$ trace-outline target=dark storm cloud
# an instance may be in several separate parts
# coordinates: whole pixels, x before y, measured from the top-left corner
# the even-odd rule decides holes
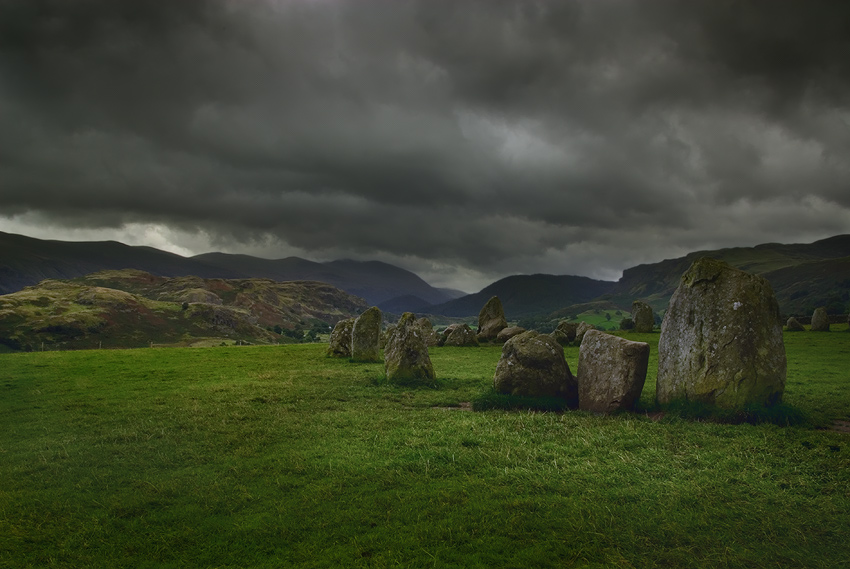
[[[0,0],[0,215],[36,213],[43,219],[81,227],[118,227],[130,222],[153,222],[212,235],[219,243],[260,242],[272,237],[308,252],[406,260],[409,268],[459,265],[493,275],[517,271],[603,273],[695,247],[801,240],[850,229],[850,6],[835,2],[619,1],[230,1]]]

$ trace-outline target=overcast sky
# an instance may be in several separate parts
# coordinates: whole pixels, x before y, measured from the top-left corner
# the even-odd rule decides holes
[[[0,231],[71,240],[112,239],[190,254],[214,250],[280,257],[380,259],[414,271],[433,284],[474,291],[505,275],[537,272],[617,279],[624,268],[701,249],[772,242],[806,242],[850,231],[850,2],[681,0],[500,1],[496,0],[0,0]]]

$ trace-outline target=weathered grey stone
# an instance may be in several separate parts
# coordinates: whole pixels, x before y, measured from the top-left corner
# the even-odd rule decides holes
[[[568,335],[560,329],[556,329],[552,331],[549,335],[558,342],[561,346],[565,347],[571,344],[571,340],[570,342]]]
[[[648,365],[650,349],[649,344],[631,341],[595,330],[586,333],[581,344],[578,366],[578,387],[579,409],[602,413],[612,413],[617,411],[633,409],[639,398],[645,382]]]
[[[503,329],[499,332],[496,338],[496,342],[503,343],[507,341],[511,338],[526,331],[526,329],[522,327],[516,326],[512,326]]]
[[[654,313],[650,305],[640,300],[634,300],[632,307],[632,319],[634,323],[634,331],[640,333],[647,333],[652,332],[655,324]]]
[[[496,338],[500,331],[507,327],[507,323],[501,301],[497,296],[493,296],[487,302],[481,310],[479,314],[477,336],[480,341],[488,341]]]
[[[327,355],[331,357],[351,358],[351,346],[352,332],[355,319],[349,318],[338,322],[331,333],[329,340],[329,345],[327,351]]]
[[[580,344],[582,342],[583,338],[587,331],[596,329],[595,327],[583,321],[577,326],[575,341]]]
[[[391,382],[414,382],[419,381],[426,382],[433,381],[436,377],[429,355],[422,327],[413,314],[406,311],[400,319],[388,341],[384,354],[385,371],[387,380]]]
[[[535,396],[550,396],[566,398],[571,405],[577,404],[577,383],[571,372],[564,356],[563,348],[549,335],[533,331],[527,331],[508,340],[504,345],[494,378],[494,386],[497,392],[514,395]]]
[[[829,317],[824,307],[815,308],[811,321],[811,331],[830,331],[830,324]]]
[[[393,333],[395,332],[396,326],[395,324],[390,324],[381,334],[379,345],[380,349],[384,349]]]
[[[750,403],[769,405],[780,401],[784,390],[787,365],[777,300],[770,285],[765,279],[733,268],[721,261],[709,258],[700,258],[686,271],[670,301],[663,323],[659,343],[659,364],[656,393],[657,401],[662,404],[677,400],[699,401],[727,408],[740,408]]]
[[[433,328],[433,327],[429,319],[425,317],[421,317],[415,321],[422,332],[424,340],[427,346],[432,347],[438,345],[440,337]]]
[[[465,347],[478,346],[479,344],[476,333],[466,324],[452,324],[446,328],[442,336],[442,345],[447,346]]]
[[[805,331],[805,327],[794,317],[790,317],[786,323],[786,331]]]
[[[352,331],[352,359],[365,362],[375,362],[380,361],[380,350],[379,346],[381,333],[382,314],[379,308],[373,306],[357,317],[354,323]]]
[[[565,321],[561,321],[556,328],[565,334],[567,338],[568,343],[573,342],[576,338],[578,324],[576,323]]]

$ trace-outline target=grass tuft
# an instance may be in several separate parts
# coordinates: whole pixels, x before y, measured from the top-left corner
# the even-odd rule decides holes
[[[811,424],[811,420],[804,411],[792,405],[785,403],[781,403],[771,406],[751,404],[742,409],[727,409],[701,402],[681,400],[666,405],[658,406],[658,410],[663,411],[667,417],[676,417],[684,420],[710,422],[735,425],[746,424],[772,424],[785,427],[790,426],[805,426]]]

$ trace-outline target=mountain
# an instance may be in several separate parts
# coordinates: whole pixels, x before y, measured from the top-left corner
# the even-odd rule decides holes
[[[396,298],[410,296],[419,298],[428,304],[440,303],[451,299],[450,294],[433,287],[412,272],[400,268],[383,262],[343,260],[319,263],[293,257],[277,260],[262,259],[245,255],[235,255],[220,253],[207,253],[190,258],[207,266],[218,267],[225,271],[236,272],[260,278],[270,278],[276,280],[312,280],[328,283],[355,295],[365,298],[370,304],[377,305]]]
[[[304,331],[325,332],[339,320],[357,315],[369,307],[363,300],[322,282],[278,282],[266,279],[203,279],[199,277],[161,277],[137,270],[101,271],[72,281],[48,279],[35,286],[0,297],[0,344],[9,349],[33,349],[45,343],[52,349],[74,349],[98,347],[142,347],[151,343],[190,344],[201,339],[218,342],[228,339],[264,343],[276,343],[288,338],[303,337]]]
[[[207,278],[265,278],[281,281],[309,280],[323,282],[365,299],[372,306],[399,297],[414,296],[430,304],[445,302],[455,297],[453,293],[435,288],[411,272],[389,264],[375,261],[362,262],[347,260],[319,263],[295,257],[275,260],[263,259],[245,255],[210,253],[189,258],[148,247],[130,246],[115,242],[68,242],[38,239],[0,232],[0,294],[8,294],[47,279],[71,279],[104,270],[138,269],[161,277],[191,276]]]
[[[704,256],[722,260],[737,268],[765,277],[773,287],[783,313],[805,313],[838,298],[847,301],[850,281],[850,269],[846,260],[850,255],[850,235],[840,235],[807,244],[765,244],[752,247],[742,247],[693,252],[683,257],[662,261],[658,263],[639,265],[625,270],[622,277],[605,298],[624,308],[629,308],[634,299],[644,299],[658,311],[665,309],[669,300],[679,283],[681,276],[696,259]]]
[[[495,282],[477,293],[465,296],[427,309],[430,313],[448,316],[476,316],[491,296],[498,296],[501,301],[507,317],[511,319],[534,314],[549,313],[568,306],[587,302],[607,293],[612,289],[615,283],[576,276],[561,276],[537,274],[510,276]]]

